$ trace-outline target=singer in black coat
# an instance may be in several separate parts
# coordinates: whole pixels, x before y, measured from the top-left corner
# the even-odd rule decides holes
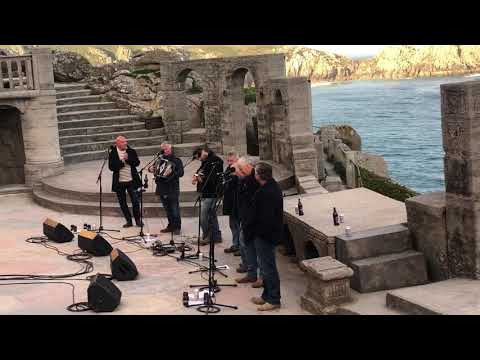
[[[119,175],[120,169],[128,165],[131,169],[132,181],[132,185],[137,189],[141,187],[142,183],[136,167],[138,167],[140,163],[138,156],[135,150],[128,146],[126,151],[128,156],[128,160],[125,163],[120,160],[115,146],[111,146],[109,153],[109,169],[113,172],[112,183],[112,192],[116,192],[120,190],[119,179]]]
[[[112,192],[117,193],[117,198],[123,214],[126,220],[124,227],[128,227],[132,226],[132,216],[128,207],[126,196],[126,192],[128,192],[132,203],[133,213],[137,226],[141,226],[140,213],[140,205],[137,191],[142,185],[141,179],[136,168],[140,163],[137,154],[135,150],[127,146],[126,152],[129,158],[124,162],[119,159],[117,148],[111,145],[109,153],[109,169],[113,172],[112,179]],[[120,174],[120,170],[126,166],[130,167],[132,181],[124,183],[119,181]]]

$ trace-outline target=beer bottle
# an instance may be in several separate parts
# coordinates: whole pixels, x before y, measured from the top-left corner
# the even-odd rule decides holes
[[[340,225],[337,211],[335,207],[333,209],[333,221],[335,226],[339,226]]]
[[[302,204],[300,199],[298,199],[298,206],[299,216],[303,216],[304,215],[303,208],[303,204]]]

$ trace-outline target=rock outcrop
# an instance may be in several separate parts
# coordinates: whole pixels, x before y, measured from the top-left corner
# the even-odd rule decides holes
[[[76,82],[81,81],[90,76],[93,72],[93,67],[85,57],[73,52],[68,52],[57,50],[53,50],[53,64],[54,78],[56,82]]]

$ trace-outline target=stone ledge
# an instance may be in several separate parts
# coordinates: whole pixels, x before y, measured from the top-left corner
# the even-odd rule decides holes
[[[353,270],[344,264],[336,260],[329,256],[324,257],[300,261],[300,267],[302,268],[314,277],[315,277],[323,281],[327,281],[348,278],[354,275]]]

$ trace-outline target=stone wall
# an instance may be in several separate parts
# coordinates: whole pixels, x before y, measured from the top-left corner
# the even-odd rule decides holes
[[[35,91],[13,90],[0,92],[0,107],[16,108],[20,114],[25,160],[24,164],[25,184],[30,186],[39,182],[42,178],[63,173],[63,159],[60,153],[58,126],[56,107],[56,93],[54,87],[54,83],[51,51],[47,49],[32,49],[32,69],[34,76]]]
[[[24,169],[25,157],[23,139],[21,125],[20,112],[14,108],[0,108],[0,147],[3,151],[0,151],[0,185],[9,184],[25,184],[25,179]]]

